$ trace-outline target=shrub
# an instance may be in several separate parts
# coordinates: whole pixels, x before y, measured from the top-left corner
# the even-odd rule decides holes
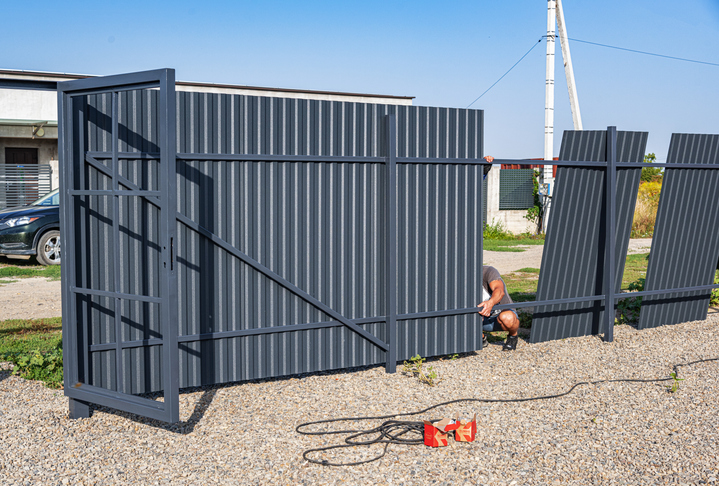
[[[635,324],[638,322],[642,299],[640,296],[635,298],[627,298],[619,300],[617,304],[617,308],[619,312],[619,318],[615,320],[615,324]],[[632,292],[644,291],[645,279],[642,277],[628,285],[628,290]]]
[[[638,194],[636,206],[633,219],[631,237],[651,237],[653,234],[661,189],[662,184],[660,180],[652,182],[644,182],[640,184]]]
[[[540,234],[542,231],[542,219],[544,215],[542,200],[539,194],[539,179],[542,173],[540,169],[535,169],[533,179],[533,188],[532,192],[534,204],[531,208],[528,209],[526,215],[524,216],[527,220],[536,224],[537,228],[536,234]]]
[[[46,386],[50,388],[61,388],[63,384],[63,357],[62,344],[58,347],[48,352],[43,353],[39,351],[24,352],[0,355],[0,361],[8,361],[14,363],[13,374],[29,380],[39,380],[45,382]]]
[[[662,169],[658,167],[643,167],[641,174],[641,182],[661,182],[663,176]],[[643,163],[656,163],[656,157],[654,153],[650,153],[645,155]]]
[[[505,228],[504,224],[500,221],[493,220],[491,224],[485,224],[483,235],[484,239],[495,240],[510,240],[515,239],[515,236]]]

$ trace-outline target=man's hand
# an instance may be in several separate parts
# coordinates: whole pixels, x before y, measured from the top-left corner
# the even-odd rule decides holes
[[[490,317],[491,311],[494,305],[495,304],[490,301],[492,300],[488,300],[481,303],[477,306],[480,310],[478,312],[482,315],[486,317]]]
[[[490,163],[493,162],[494,158],[493,156],[489,156],[489,155],[484,157],[485,160]]]

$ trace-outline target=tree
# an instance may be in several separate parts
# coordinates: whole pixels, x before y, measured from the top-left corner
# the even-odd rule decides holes
[[[642,167],[641,180],[643,182],[661,182],[663,176],[662,169],[658,167]],[[656,163],[656,155],[653,153],[649,153],[644,156],[644,163]]]

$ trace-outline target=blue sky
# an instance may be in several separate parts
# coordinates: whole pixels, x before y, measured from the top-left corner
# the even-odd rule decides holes
[[[26,2],[7,0],[3,6],[5,23],[0,33],[0,68],[65,72],[102,75],[167,67],[175,68],[179,80],[416,96],[415,105],[465,107],[507,71],[546,31],[546,0],[428,2],[424,1],[252,1],[207,0],[203,2],[175,1],[44,1]],[[671,132],[719,133],[719,67],[681,62],[570,42],[585,129],[602,129],[615,124],[619,129],[650,131],[648,150],[665,159]],[[667,55],[719,63],[719,0],[597,2],[584,0],[563,0],[569,37]],[[472,107],[486,110],[485,151],[501,158],[541,157],[543,152],[545,55],[546,47],[543,41],[508,75]],[[560,52],[557,44],[555,146],[557,156],[562,130],[573,128]]]

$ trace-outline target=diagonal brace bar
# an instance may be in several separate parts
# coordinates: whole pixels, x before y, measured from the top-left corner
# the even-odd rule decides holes
[[[91,155],[87,153],[85,161],[95,169],[109,177],[113,177],[112,171],[98,161]],[[120,184],[126,187],[130,190],[139,191],[143,191],[140,187],[124,177],[116,173],[116,178],[119,183]],[[144,198],[154,205],[159,209],[161,209],[160,200],[158,197],[146,195],[143,195],[139,196]]]
[[[298,287],[272,271],[236,248],[215,234],[178,212],[177,215],[177,220],[189,228],[206,237],[256,270],[274,281],[316,308],[338,321],[385,351],[388,351],[389,347],[386,343],[343,316]]]

